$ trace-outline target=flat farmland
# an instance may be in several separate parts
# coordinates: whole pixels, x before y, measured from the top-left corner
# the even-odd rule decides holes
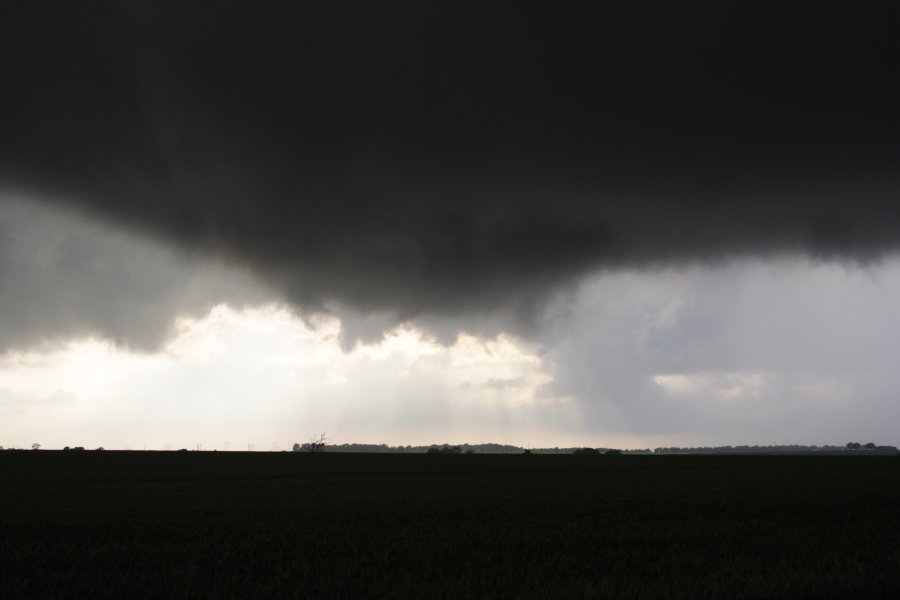
[[[229,598],[900,598],[900,456],[652,456],[329,454],[210,452],[96,452],[0,451],[0,597],[58,598]]]

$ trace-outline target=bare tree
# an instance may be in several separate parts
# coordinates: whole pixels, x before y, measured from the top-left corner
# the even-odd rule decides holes
[[[33,443],[32,446],[32,450],[40,450],[41,446],[41,444],[37,443]]]
[[[304,448],[311,452],[319,452],[323,450],[330,441],[326,436],[325,432],[318,435],[313,437],[307,444],[304,444]]]

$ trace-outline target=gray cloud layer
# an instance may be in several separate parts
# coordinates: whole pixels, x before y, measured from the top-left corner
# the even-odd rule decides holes
[[[22,349],[84,336],[102,336],[135,350],[155,350],[172,335],[177,316],[200,316],[216,303],[227,301],[234,305],[271,300],[274,296],[245,275],[209,261],[196,259],[63,211],[27,202],[0,197],[0,353],[13,348]]]
[[[584,431],[626,431],[671,439],[717,444],[792,442],[803,443],[842,443],[861,437],[897,442],[895,424],[898,418],[896,357],[900,351],[900,326],[895,309],[900,299],[900,264],[895,258],[867,271],[794,259],[768,263],[747,260],[711,269],[662,270],[644,274],[624,273],[593,279],[580,291],[575,302],[566,308],[569,316],[545,332],[546,360],[553,364],[555,378],[546,393],[575,398],[581,411]]]
[[[829,256],[873,257],[896,247],[900,237],[897,171],[900,134],[897,11],[819,4],[815,11],[790,7],[790,3],[704,6],[598,4],[591,13],[539,12],[493,3],[445,9],[429,5],[322,5],[266,2],[247,8],[184,2],[82,4],[17,3],[3,19],[0,51],[4,90],[0,103],[0,182],[69,205],[176,244],[251,269],[299,306],[361,315],[351,336],[365,338],[402,319],[503,318],[524,328],[547,300],[596,268],[802,251]],[[114,312],[84,305],[88,320],[128,321]],[[76,246],[47,261],[71,260],[84,250]],[[48,279],[35,293],[54,294],[56,279]],[[132,284],[146,291],[152,279]]]

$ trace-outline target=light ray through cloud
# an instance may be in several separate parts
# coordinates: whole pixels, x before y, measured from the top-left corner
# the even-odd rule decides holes
[[[222,448],[227,440],[237,449],[249,443],[269,449],[273,441],[282,448],[319,430],[329,431],[337,439],[354,442],[426,443],[449,436],[456,441],[479,442],[485,439],[520,442],[520,429],[532,431],[550,413],[565,412],[565,404],[542,396],[540,390],[551,378],[539,357],[521,348],[508,335],[488,340],[462,334],[453,346],[442,346],[406,326],[390,332],[381,343],[364,345],[347,354],[339,345],[340,322],[324,317],[309,325],[284,307],[273,305],[239,311],[220,304],[203,318],[180,320],[176,337],[158,354],[132,354],[98,338],[72,342],[51,352],[12,352],[0,359],[0,405],[9,433],[16,432],[8,444],[26,445],[34,437],[48,447],[71,445],[122,447],[132,445]]]

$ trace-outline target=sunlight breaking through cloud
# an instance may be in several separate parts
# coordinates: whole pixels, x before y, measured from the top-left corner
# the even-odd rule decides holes
[[[69,343],[54,350],[9,353],[0,359],[0,410],[7,421],[18,421],[6,445],[24,445],[35,437],[47,446],[84,445],[124,446],[143,440],[149,447],[186,446],[223,447],[226,440],[269,447],[269,439],[281,448],[313,431],[328,430],[337,440],[361,442],[424,443],[455,433],[460,441],[517,440],[511,430],[531,431],[540,422],[542,406],[558,413],[566,407],[541,395],[541,387],[552,379],[541,359],[508,336],[486,339],[462,334],[452,346],[442,346],[408,325],[391,330],[381,341],[344,352],[339,343],[341,322],[325,316],[306,323],[284,306],[272,305],[240,311],[220,304],[202,318],[179,320],[175,338],[158,354],[131,354],[104,340],[92,338]],[[49,401],[55,403],[52,418],[35,418]]]

